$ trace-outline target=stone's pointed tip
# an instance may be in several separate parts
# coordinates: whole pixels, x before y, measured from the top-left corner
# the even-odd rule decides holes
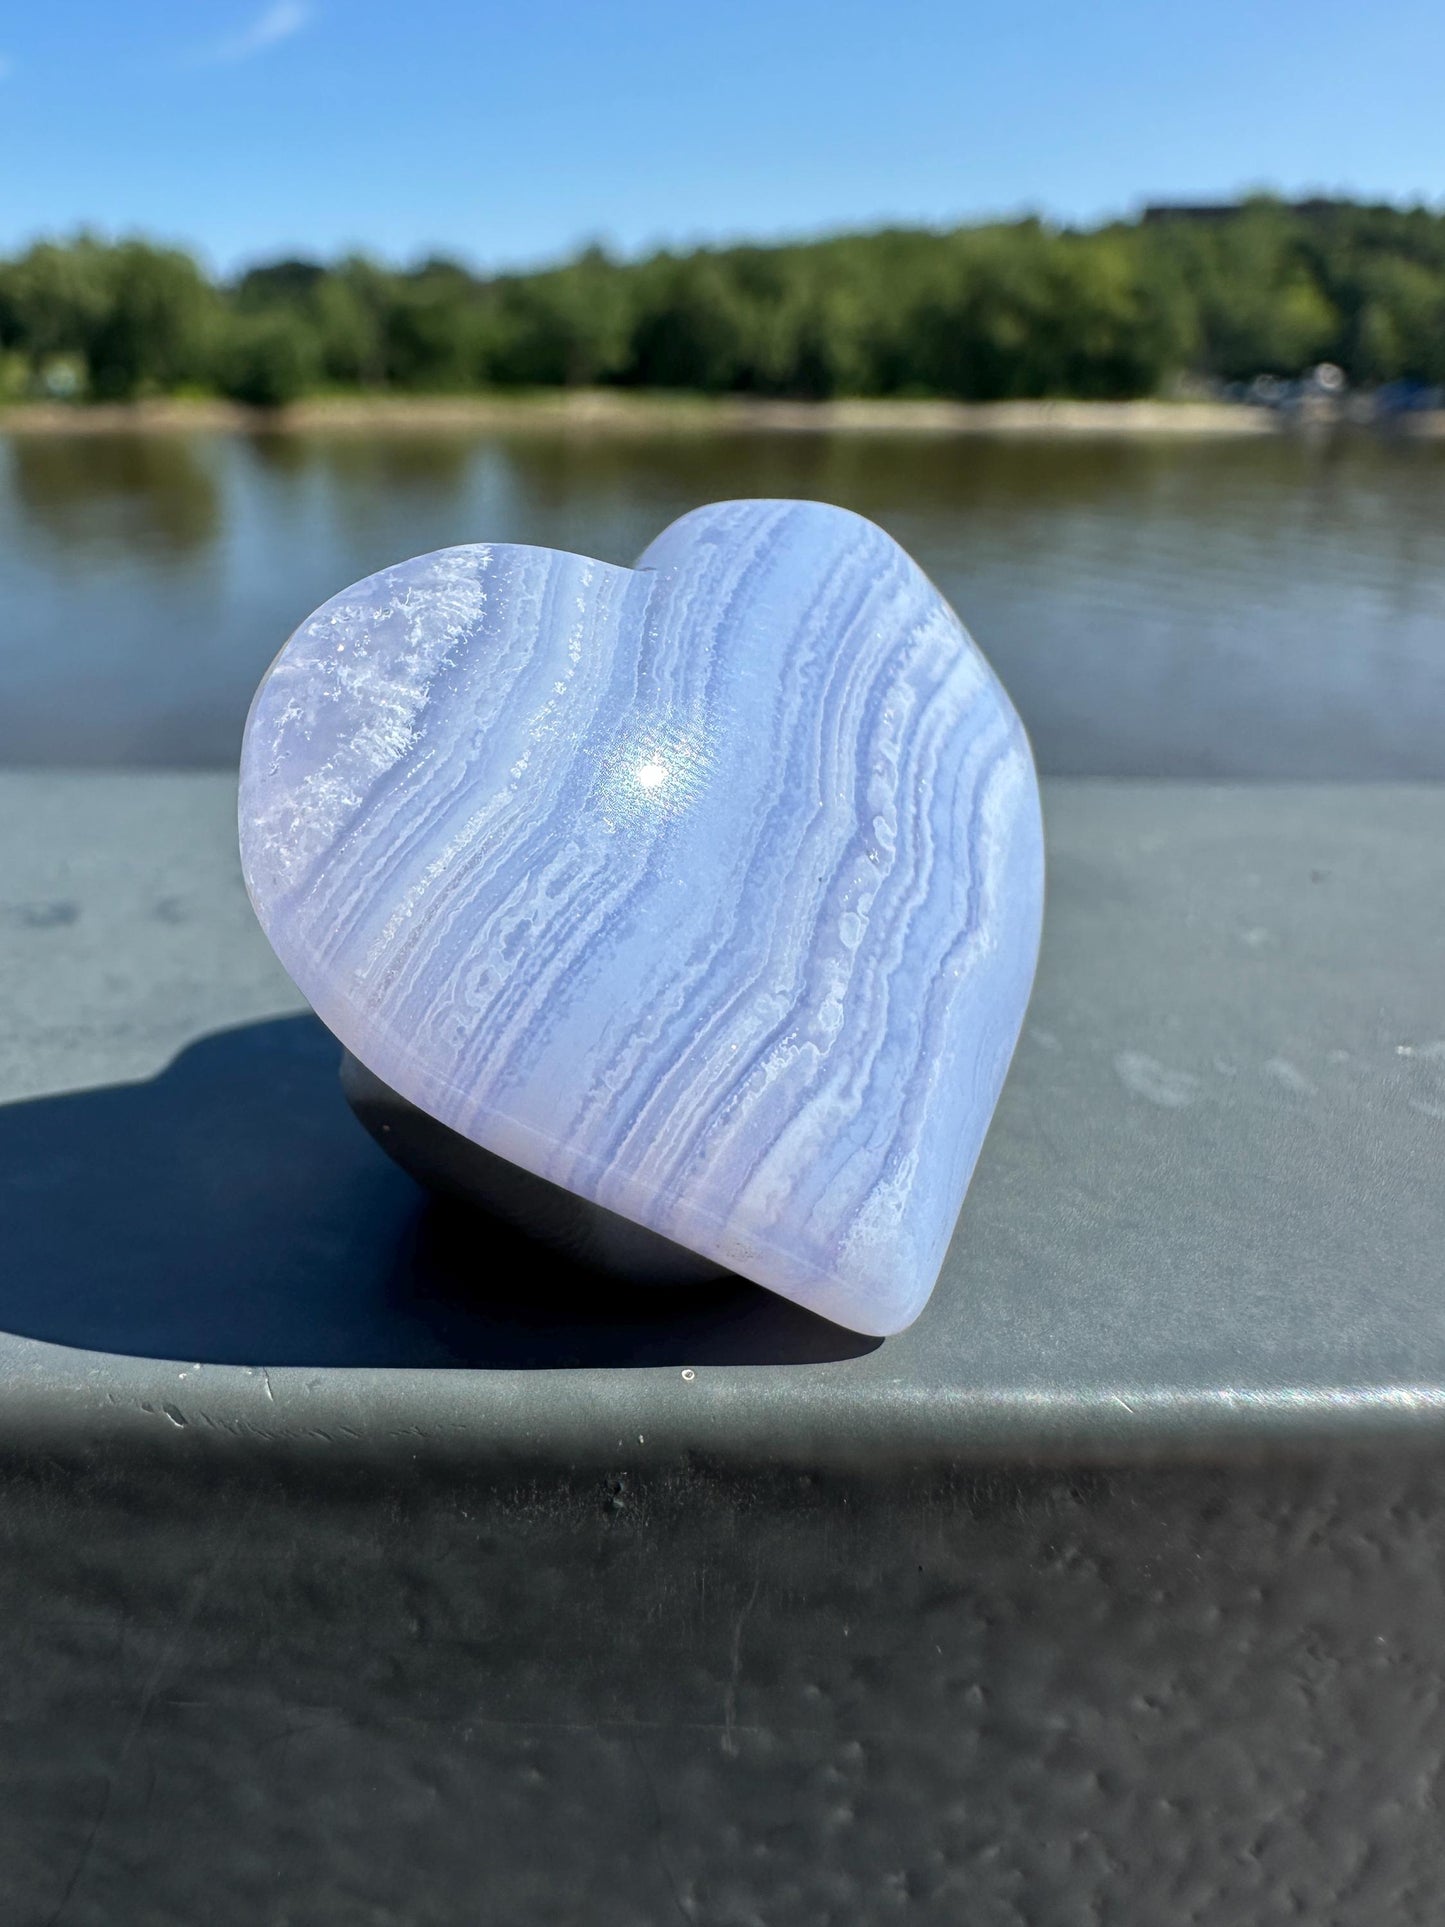
[[[256,694],[243,744],[240,819],[246,884],[273,947],[324,1020],[387,1087],[468,1141],[555,1187],[872,1336],[912,1324],[937,1272],[1023,1019],[1037,951],[1044,882],[1037,787],[1025,737],[1003,690],[938,592],[888,535],[859,516],[820,503],[723,503],[689,513],[653,541],[635,572],[546,549],[480,544],[415,558],[345,591],[298,628]]]

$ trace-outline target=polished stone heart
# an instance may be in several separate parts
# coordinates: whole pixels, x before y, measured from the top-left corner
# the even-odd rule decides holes
[[[858,1331],[886,1335],[912,1322],[931,1292],[1017,1038],[1034,973],[1044,890],[1037,786],[1025,734],[1002,688],[944,600],[895,541],[859,516],[814,502],[741,501],[698,509],[667,528],[632,570],[542,548],[487,543],[442,550],[382,571],[326,603],[291,638],[256,694],[243,746],[240,803],[242,858],[255,909],[279,957],[326,1024],[386,1086],[485,1149]]]

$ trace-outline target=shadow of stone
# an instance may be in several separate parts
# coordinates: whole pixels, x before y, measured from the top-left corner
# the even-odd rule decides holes
[[[338,1045],[310,1016],[270,1020],[214,1034],[189,1047],[156,1079],[0,1106],[0,1326],[17,1334],[82,1348],[195,1362],[344,1367],[481,1367],[497,1369],[811,1363],[862,1355],[879,1342],[847,1332],[738,1278],[695,1289],[629,1288],[562,1257],[477,1211],[433,1201],[373,1146],[347,1110],[337,1079]]]

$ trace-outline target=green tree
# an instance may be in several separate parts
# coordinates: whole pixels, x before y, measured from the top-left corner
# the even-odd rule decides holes
[[[22,393],[51,369],[86,370],[90,394],[120,399],[212,381],[225,392],[275,405],[313,385],[414,390],[601,384],[806,397],[931,394],[975,398],[1148,395],[1183,375],[1242,382],[1264,373],[1296,377],[1320,359],[1339,360],[1355,381],[1445,380],[1445,217],[1431,210],[1317,202],[1293,209],[1261,196],[1240,208],[1067,232],[1034,220],[938,232],[898,229],[769,247],[729,247],[620,263],[594,247],[563,266],[486,280],[440,257],[401,272],[357,255],[332,264],[290,258],[253,267],[229,287],[215,288],[187,254],[134,240],[111,244],[92,235],[39,243],[0,265],[0,346],[7,394]]]
[[[1204,227],[1167,225],[1155,231],[1151,244],[1155,273],[1176,272],[1188,289],[1196,309],[1199,369],[1227,380],[1245,380],[1259,374],[1297,375],[1323,358],[1336,358],[1341,347],[1342,317],[1318,277],[1307,225],[1277,204],[1263,199],[1248,204],[1232,218]]]
[[[191,257],[178,250],[159,248],[142,241],[128,241],[108,251],[105,275],[106,301],[88,334],[85,349],[92,392],[99,398],[128,400],[147,392],[163,392],[206,377],[219,308],[216,294]]]
[[[111,251],[93,236],[83,233],[69,243],[41,242],[0,268],[0,344],[20,350],[38,364],[55,355],[85,356],[111,301]]]
[[[1435,273],[1414,260],[1397,257],[1371,260],[1360,275],[1359,301],[1344,364],[1352,377],[1363,382],[1382,382],[1405,378],[1431,383],[1445,382],[1445,274]]]
[[[486,372],[490,379],[504,385],[547,386],[586,386],[613,379],[624,367],[629,349],[633,278],[610,262],[600,250],[591,249],[568,267],[525,277],[511,276],[496,283],[491,291]]]
[[[717,260],[705,253],[679,258],[664,253],[639,271],[639,299],[623,378],[635,385],[676,390],[722,391],[734,386],[742,361],[742,345],[746,327],[746,308],[739,292]]]
[[[480,375],[484,334],[481,312],[473,287],[446,275],[422,272],[394,280],[380,314],[381,351],[384,377],[389,385],[412,390],[454,390],[476,385]]]
[[[252,406],[277,409],[297,400],[318,380],[320,361],[316,340],[301,315],[273,309],[257,313],[236,313],[228,316],[222,333],[217,370],[217,385],[226,396]]]

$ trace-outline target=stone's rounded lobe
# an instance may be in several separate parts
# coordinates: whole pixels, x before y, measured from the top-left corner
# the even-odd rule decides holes
[[[417,558],[368,578],[326,604],[293,635],[256,694],[243,747],[239,825],[248,889],[272,946],[324,1021],[384,1085],[487,1151],[856,1330],[885,1335],[911,1323],[931,1292],[1021,1026],[1036,959],[1044,892],[1037,786],[1024,732],[1000,685],[938,592],[891,537],[856,515],[818,503],[742,501],[695,510],[662,533],[631,570],[545,549],[479,543]]]

